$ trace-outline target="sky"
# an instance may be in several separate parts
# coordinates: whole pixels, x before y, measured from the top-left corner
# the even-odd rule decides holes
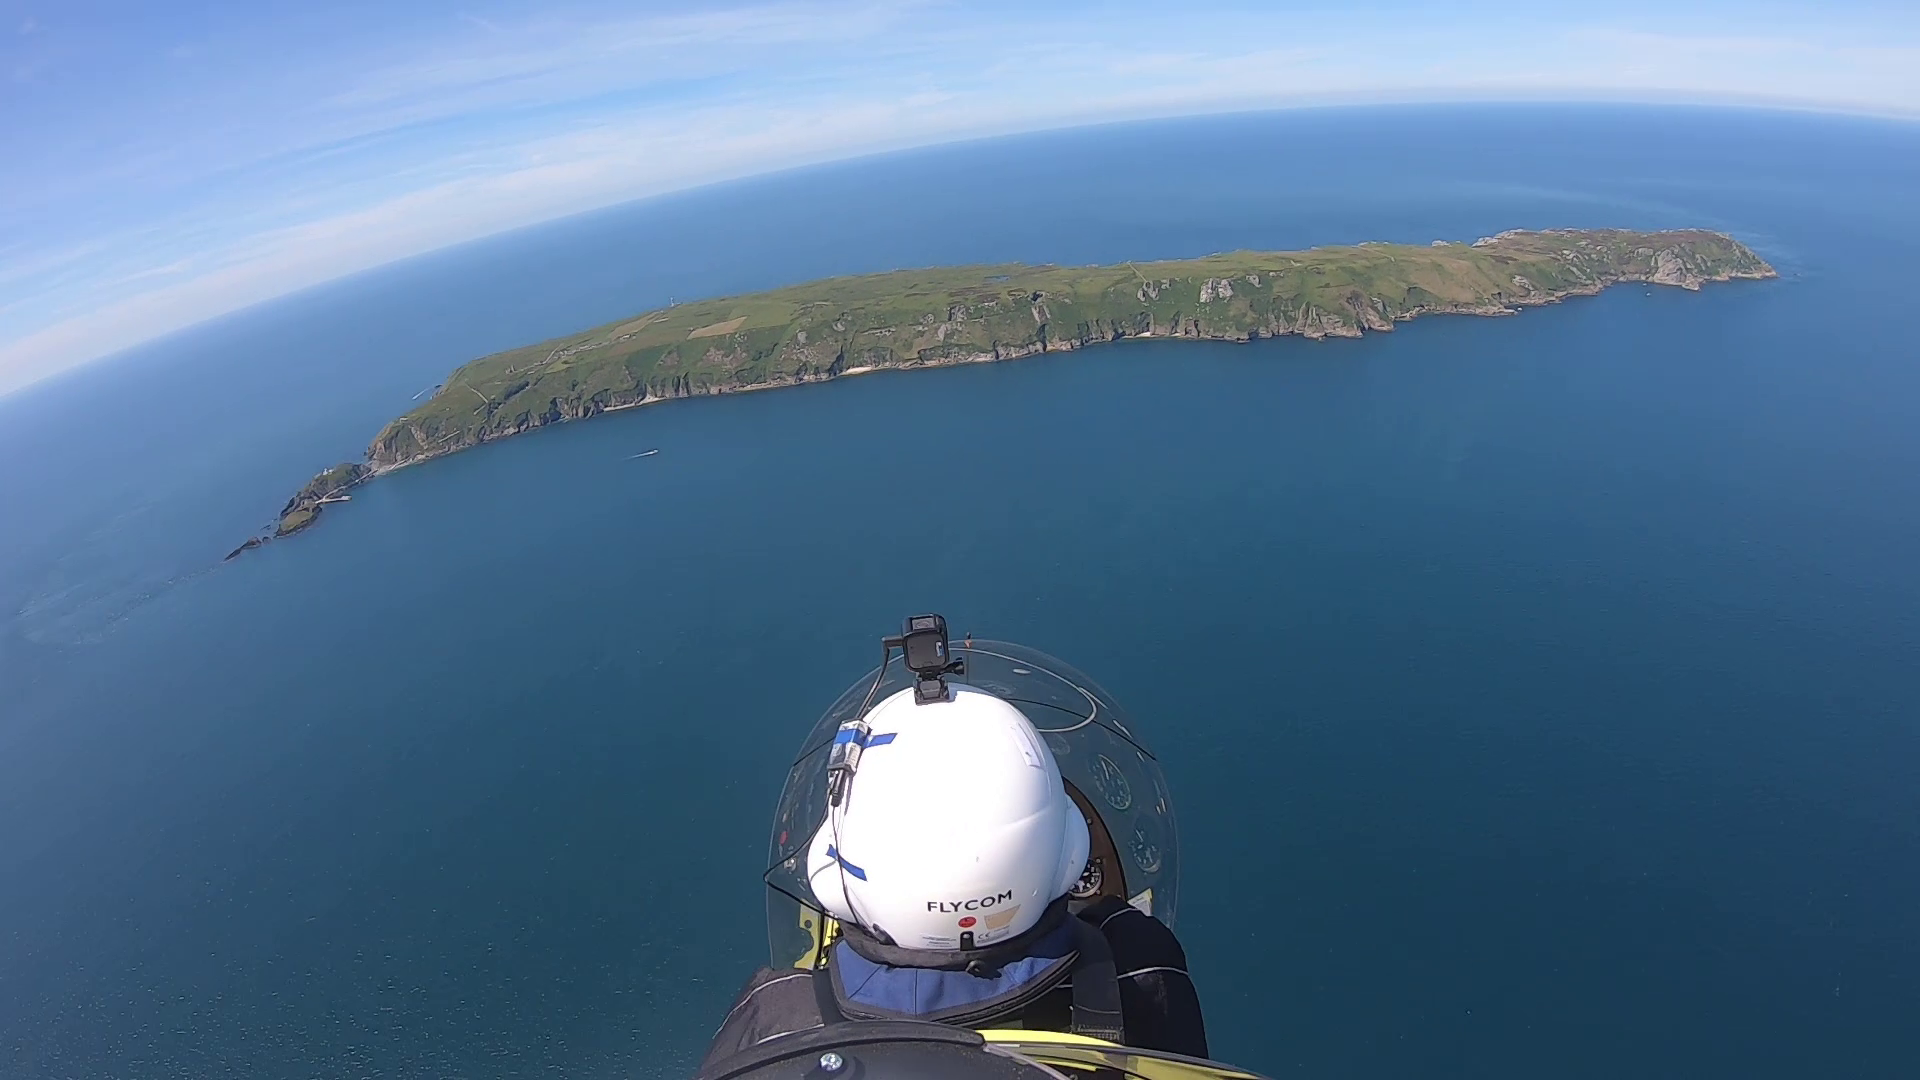
[[[1320,104],[1468,100],[1599,100],[1746,103],[1920,118],[1920,4],[1840,1],[1596,4],[1347,0],[1338,3],[900,2],[704,4],[345,0],[300,5],[273,0],[0,0],[0,393],[220,314],[403,257],[549,219],[716,181],[873,152],[1092,122]]]

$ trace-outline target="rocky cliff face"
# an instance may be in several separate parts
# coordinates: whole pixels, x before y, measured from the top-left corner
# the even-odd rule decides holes
[[[342,463],[319,473],[284,505],[275,524],[261,534],[251,537],[227,554],[224,561],[230,560],[271,540],[289,535],[311,526],[319,517],[325,505],[347,501],[347,490],[375,474],[370,466],[360,463]]]
[[[318,519],[324,506],[332,503],[346,501],[348,490],[372,475],[374,470],[362,463],[342,463],[318,474],[286,503],[281,512],[274,533],[275,537],[288,535],[309,526]]]

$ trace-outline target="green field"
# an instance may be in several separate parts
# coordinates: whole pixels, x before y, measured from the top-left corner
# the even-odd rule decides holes
[[[1766,262],[1726,235],[1704,231],[1557,230],[1507,233],[1471,244],[1364,245],[1293,252],[1236,252],[1195,259],[1084,267],[996,265],[919,269],[823,280],[767,292],[688,303],[629,317],[570,336],[483,357],[458,368],[430,399],[385,426],[370,446],[366,461],[378,473],[542,426],[660,400],[795,384],[866,370],[1005,359],[1133,337],[1175,337],[1241,341],[1270,336],[1351,337],[1426,313],[1503,314],[1628,280],[1697,288],[1704,282],[1775,276]],[[285,516],[316,509],[317,491],[334,489],[341,476],[336,466],[288,504]],[[283,517],[297,529],[314,518]]]

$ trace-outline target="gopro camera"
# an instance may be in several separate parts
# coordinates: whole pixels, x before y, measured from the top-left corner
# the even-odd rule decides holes
[[[910,617],[906,621],[902,641],[906,667],[918,674],[943,674],[948,662],[947,652],[950,638],[946,622],[938,613]]]
[[[915,698],[917,705],[946,700],[948,692],[945,675],[964,673],[964,661],[949,659],[950,638],[946,620],[938,613],[910,616],[905,622],[902,635],[884,641],[888,647],[900,647],[903,653],[906,667],[915,675]]]

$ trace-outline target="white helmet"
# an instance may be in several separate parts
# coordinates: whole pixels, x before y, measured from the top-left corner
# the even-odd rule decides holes
[[[911,688],[890,696],[866,714],[871,733],[841,802],[811,841],[807,875],[814,895],[828,913],[905,948],[950,950],[964,947],[963,933],[975,948],[1010,938],[1034,926],[1050,903],[1068,892],[1083,872],[1089,853],[1088,825],[1065,791],[1055,759],[1024,713],[1004,700],[968,687],[955,685],[948,700],[917,706]]]

